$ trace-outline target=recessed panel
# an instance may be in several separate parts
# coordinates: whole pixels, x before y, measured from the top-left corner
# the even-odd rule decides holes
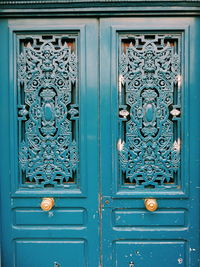
[[[152,212],[151,212],[144,210],[124,209],[120,210],[120,209],[114,211],[113,224],[114,227],[125,227],[124,231],[125,230],[129,227],[142,227],[140,226],[147,227],[171,227],[184,227],[186,224],[186,217],[187,211],[185,210],[159,210]]]
[[[135,267],[139,266],[144,267],[151,267],[160,266],[165,267],[174,266],[172,267],[188,266],[186,257],[185,252],[185,241],[169,241],[165,242],[161,241],[148,241],[150,242],[142,241],[129,241],[117,241],[115,244],[115,256],[114,262],[116,263],[112,266],[119,267]]]
[[[86,211],[83,209],[73,208],[75,209],[69,208],[71,209],[58,209],[54,210],[54,209],[48,212],[45,212],[40,209],[16,209],[14,212],[14,223],[18,226],[28,226],[32,225],[43,226],[49,226],[47,225],[55,226],[59,225],[66,226],[73,226],[73,227],[86,224],[85,223],[86,217]]]
[[[63,267],[72,266],[76,267],[80,266],[83,267],[87,266],[87,256],[85,250],[85,240],[67,240],[69,241],[61,240],[51,240],[53,241],[36,240],[32,241],[18,240],[15,244],[15,267],[28,267],[26,266],[36,267],[42,266],[49,267]]]

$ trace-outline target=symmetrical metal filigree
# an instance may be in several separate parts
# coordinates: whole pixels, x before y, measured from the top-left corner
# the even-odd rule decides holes
[[[77,86],[77,53],[75,48],[76,44],[76,37],[74,37],[60,34],[51,36],[47,35],[38,36],[34,35],[19,38],[18,69],[18,110],[19,132],[19,162],[21,182],[22,186],[27,186],[27,185],[40,187],[47,186],[55,187],[62,186],[68,186],[69,182],[75,182],[78,172],[79,159],[78,152],[78,123],[79,115]]]
[[[121,37],[121,51],[119,61],[119,126],[120,138],[118,144],[120,175],[123,183],[130,183],[138,187],[167,187],[176,185],[180,174],[180,131],[181,97],[180,89],[181,83],[180,40],[180,34],[148,34],[144,35],[134,34],[126,37]]]

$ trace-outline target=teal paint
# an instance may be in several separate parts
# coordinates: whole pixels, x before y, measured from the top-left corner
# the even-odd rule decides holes
[[[102,0],[89,1],[75,0],[51,0],[35,1],[29,0],[31,1],[0,1],[0,13],[2,17],[17,17],[21,18],[30,17],[36,17],[40,16],[44,17],[48,17],[50,16],[59,18],[64,17],[64,18],[68,17],[70,18],[73,16],[78,18],[83,17],[100,17],[131,16],[139,15],[152,16],[152,15],[159,16],[167,15],[177,16],[181,15],[185,16],[198,15],[200,14],[200,4],[199,0],[175,0],[171,1],[165,0],[125,0],[127,1],[119,0],[118,1],[112,0],[108,1]]]
[[[0,50],[2,54],[0,66],[1,107],[0,118],[2,127],[0,133],[1,150],[3,155],[0,161],[1,188],[2,266],[26,266],[106,266],[126,266],[131,267],[139,265],[169,267],[167,265],[193,267],[198,266],[199,241],[199,221],[192,218],[199,218],[199,137],[200,123],[197,119],[199,108],[199,96],[198,84],[199,70],[198,66],[200,57],[198,50],[200,43],[200,23],[198,18],[159,18],[155,20],[145,17],[137,18],[87,19],[63,19],[1,20],[0,34],[3,38],[0,44]],[[141,188],[124,182],[124,177],[119,177],[119,158],[117,147],[120,132],[119,121],[129,116],[126,103],[122,103],[121,115],[119,120],[118,76],[119,72],[119,42],[122,35],[139,33],[144,34],[150,32],[181,34],[181,52],[183,83],[183,89],[181,97],[181,130],[182,148],[180,174],[174,186],[172,185]],[[75,129],[72,135],[79,134],[79,162],[80,174],[73,183],[66,186],[43,186],[27,185],[19,175],[18,151],[19,153],[18,136],[17,68],[18,36],[48,34],[77,35],[77,44],[79,96],[76,103],[72,103],[70,116],[75,118],[79,112],[79,130]],[[42,107],[43,121],[47,125],[55,119],[55,106],[47,100]],[[156,120],[155,103],[144,105],[144,120],[151,124]],[[40,204],[43,197],[55,197],[55,206],[50,212],[41,211]],[[143,200],[150,197],[157,198],[158,210],[153,213],[146,211]],[[22,117],[28,116],[26,110],[22,107]]]
[[[1,120],[5,128],[1,133],[2,139],[1,149],[5,154],[5,161],[1,162],[1,175],[10,178],[1,180],[2,195],[2,225],[3,229],[2,240],[2,266],[36,266],[40,265],[53,266],[57,265],[64,266],[96,266],[99,261],[99,245],[98,180],[98,123],[96,119],[98,108],[98,63],[96,59],[98,52],[98,33],[96,20],[59,20],[53,25],[51,19],[47,21],[29,21],[24,29],[24,21],[11,23],[2,22],[1,33],[5,37],[1,45],[5,63],[1,68],[1,77],[6,76],[1,83],[4,91],[1,99],[5,106],[5,111],[9,118],[5,116]],[[73,127],[73,139],[77,134],[79,138],[79,175],[74,177],[74,182],[62,181],[63,185],[51,180],[45,185],[47,177],[43,168],[43,180],[38,179],[27,180],[31,173],[26,164],[26,178],[20,178],[20,166],[18,154],[20,147],[19,142],[18,123],[26,116],[25,123],[30,124],[34,103],[30,105],[25,104],[25,97],[17,98],[20,88],[16,81],[26,88],[27,94],[32,91],[36,96],[36,100],[40,104],[36,110],[41,112],[42,116],[38,121],[33,118],[33,122],[42,123],[31,132],[39,139],[44,140],[44,136],[54,136],[50,132],[53,128],[49,127],[41,134],[40,129],[49,125],[61,127],[55,120],[55,104],[52,100],[51,94],[56,85],[54,80],[51,85],[52,73],[47,72],[49,84],[46,89],[50,90],[44,102],[41,95],[46,84],[42,85],[40,90],[34,93],[33,86],[28,83],[24,86],[21,81],[17,79],[18,62],[17,58],[20,38],[24,40],[24,36],[33,37],[44,34],[57,34],[63,34],[67,38],[68,34],[75,36],[77,43],[77,54],[79,62],[77,81],[79,88],[78,93],[80,118],[79,123],[79,128]],[[54,197],[55,205],[51,211],[45,212],[41,210],[40,205],[43,197]],[[77,120],[77,103],[74,97],[74,103],[69,103],[68,121],[72,117]],[[46,74],[39,68],[45,64],[37,63],[39,50],[34,51],[29,47],[26,53],[35,53],[34,59],[41,76]],[[31,133],[25,127],[25,138],[26,144],[29,148],[29,153],[36,152],[30,142]],[[42,155],[37,163],[37,157],[31,158],[29,154],[27,164],[32,164],[32,168],[38,164],[47,162]],[[18,100],[23,101],[27,111],[32,113],[28,116],[27,112],[18,114],[17,108],[23,105],[18,105]],[[51,119],[44,111],[46,104],[51,105]],[[29,82],[36,79],[41,80],[34,72],[34,76],[29,75]],[[30,67],[26,67],[24,82],[28,81],[27,76]],[[54,42],[56,51],[60,53],[58,45]],[[93,43],[88,44],[91,34],[93,38]],[[51,158],[51,153],[45,153],[47,157]],[[70,56],[70,51],[65,48],[64,49]],[[60,106],[65,108],[61,100]],[[59,95],[57,91],[58,98],[53,100],[58,101]],[[57,162],[55,155],[55,160],[52,166]],[[69,73],[73,68],[68,68]],[[62,63],[61,57],[58,63]],[[44,145],[49,143],[47,139]],[[65,155],[59,157],[65,159]],[[53,51],[52,57],[56,55]],[[31,249],[33,254],[29,255]],[[24,134],[23,130],[19,133]]]
[[[196,234],[199,228],[197,220],[192,219],[200,217],[198,204],[199,198],[199,175],[199,166],[198,162],[199,150],[195,144],[199,144],[199,138],[193,135],[193,129],[198,136],[199,124],[195,118],[197,111],[198,101],[195,95],[199,93],[195,82],[198,75],[197,66],[193,61],[196,54],[195,63],[199,56],[194,52],[200,41],[198,32],[199,20],[191,18],[146,18],[111,18],[101,20],[100,29],[101,66],[100,73],[101,83],[100,88],[101,92],[100,117],[101,168],[103,204],[102,217],[102,248],[103,266],[160,266],[161,262],[163,266],[168,266],[170,261],[164,262],[169,256],[172,266],[198,266],[198,256],[199,240]],[[181,127],[182,149],[180,170],[181,174],[177,185],[169,184],[164,189],[161,185],[142,187],[138,186],[131,181],[126,179],[128,171],[123,176],[119,175],[119,152],[124,150],[124,144],[132,134],[138,132],[132,131],[124,139],[120,136],[127,133],[127,128],[122,125],[136,119],[132,108],[128,109],[128,104],[120,101],[128,101],[123,95],[123,86],[121,89],[121,77],[117,77],[120,72],[119,66],[121,45],[120,41],[122,37],[133,40],[133,35],[153,34],[162,32],[168,33],[172,30],[173,34],[181,33],[183,40],[181,47],[183,56],[182,60],[183,86],[181,105],[182,109],[182,123]],[[145,211],[144,198],[157,198],[158,210],[154,212]],[[130,153],[135,154],[135,146],[128,142]],[[130,155],[120,163],[125,165],[126,161],[132,160]],[[130,76],[130,84],[134,79],[134,70]],[[130,85],[130,93],[134,91],[134,86]],[[142,47],[145,42],[140,41],[142,54]],[[139,79],[140,83],[143,77],[140,73]],[[143,115],[145,119],[145,106],[144,104]],[[140,63],[138,69],[146,64]],[[130,115],[123,116],[127,110]],[[132,60],[129,64],[138,64]],[[194,155],[198,156],[195,164]],[[152,105],[156,106],[158,102],[153,102]],[[197,228],[193,231],[193,223]],[[135,103],[138,100],[135,94]],[[144,102],[140,101],[140,106]],[[167,216],[165,212],[170,212]],[[139,166],[133,165],[132,168]],[[137,57],[135,52],[135,61]],[[139,92],[141,87],[135,93]],[[121,99],[119,96],[121,90]],[[153,255],[156,250],[156,256]],[[123,113],[119,114],[122,109]],[[152,180],[148,180],[150,184]]]

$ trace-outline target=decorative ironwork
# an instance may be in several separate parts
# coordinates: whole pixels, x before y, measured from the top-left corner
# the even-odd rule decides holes
[[[128,183],[136,187],[145,187],[154,188],[158,186],[163,187],[176,186],[180,175],[180,124],[181,104],[180,79],[181,75],[180,52],[181,34],[144,34],[146,35],[135,34],[120,38],[121,50],[119,61],[119,138],[118,145],[120,176],[123,184]]]
[[[19,165],[21,181],[22,186],[35,186],[39,187],[48,186],[52,187],[65,186],[69,186],[69,182],[75,184],[78,173],[79,160],[78,151],[78,128],[79,114],[77,85],[77,66],[76,37],[59,34],[51,36],[47,35],[33,35],[19,38],[18,69],[18,106],[19,136]]]

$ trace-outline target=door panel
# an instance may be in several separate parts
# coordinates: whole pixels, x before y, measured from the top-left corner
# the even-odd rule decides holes
[[[199,221],[194,219],[199,217],[199,192],[199,166],[195,163],[199,156],[199,150],[197,149],[199,125],[195,118],[198,105],[197,96],[199,92],[196,82],[199,74],[197,70],[197,54],[195,59],[193,53],[199,44],[199,36],[197,32],[200,23],[196,20],[189,18],[129,18],[123,19],[101,19],[100,31],[101,41],[100,45],[101,57],[101,113],[100,136],[102,156],[101,161],[102,193],[102,244],[103,266],[160,266],[198,266],[198,241],[196,234],[199,230]],[[146,198],[158,209],[153,212],[147,210],[155,207],[145,206]]]
[[[45,188],[58,188],[61,190],[65,188],[71,191],[75,188],[79,187],[80,173],[80,168],[79,155],[81,149],[79,145],[79,102],[78,98],[79,94],[78,81],[78,55],[77,42],[78,34],[68,32],[60,34],[56,33],[43,32],[39,34],[30,33],[22,34],[16,36],[16,45],[18,48],[16,60],[18,70],[16,74],[17,78],[17,99],[16,104],[18,108],[18,124],[16,128],[18,129],[18,140],[17,144],[19,157],[19,161],[15,168],[19,174],[19,190],[26,188],[30,188],[35,190],[42,188],[43,193]]]
[[[140,265],[147,267],[156,266],[178,266],[183,265],[183,258],[185,258],[185,246],[184,241],[180,242],[154,242],[142,241],[144,242],[136,241],[133,242],[128,240],[126,241],[117,241],[114,243],[115,247],[115,256],[114,260],[117,264],[113,266],[131,266],[129,267]],[[127,255],[129,255],[129,262],[127,265]],[[167,252],[167,258],[166,255],[166,250]],[[159,257],[157,256],[159,252]]]
[[[182,117],[182,112],[186,113],[181,104],[183,96],[183,87],[181,83],[182,75],[182,61],[181,54],[184,53],[182,45],[183,35],[181,32],[173,33],[174,32],[161,31],[155,34],[152,30],[145,33],[144,30],[139,33],[119,34],[119,46],[121,46],[121,50],[119,50],[119,61],[118,68],[119,74],[118,107],[119,111],[118,124],[118,132],[119,140],[117,144],[118,156],[118,162],[117,166],[119,180],[121,184],[117,190],[123,192],[131,187],[135,191],[148,191],[149,187],[152,191],[168,191],[180,189],[180,169],[182,152],[180,143],[186,143],[181,137]]]
[[[2,121],[1,143],[5,157],[6,164],[1,163],[1,177],[6,177],[2,181],[2,196],[5,204],[2,209],[4,215],[2,220],[3,230],[3,266],[89,266],[97,266],[99,261],[99,249],[98,178],[98,123],[97,119],[98,101],[98,63],[95,59],[98,54],[98,25],[96,20],[63,20],[11,20],[2,27],[1,31],[4,36],[9,35],[9,40],[5,38],[1,47],[1,51],[5,56],[5,62],[9,62],[9,73],[1,65],[2,94],[1,105],[5,113],[10,115],[1,117]],[[54,204],[51,210],[45,211],[40,207],[43,198],[54,198]],[[93,44],[89,39],[89,35],[93,35]],[[10,81],[4,80],[3,76],[8,76]],[[9,251],[13,251],[12,256]]]
[[[73,266],[87,266],[87,253],[85,253],[85,245],[86,245],[84,240],[61,240],[63,241],[52,239],[54,240],[43,241],[45,240],[24,241],[26,240],[17,240],[15,244],[15,249],[16,259],[15,257],[16,266],[22,267],[31,266],[35,267],[43,265],[44,266],[54,266],[52,267],[66,266],[70,263]],[[27,254],[29,255],[31,250],[31,256],[27,258]],[[36,259],[34,255],[38,255]],[[77,254],[74,253],[75,250]],[[79,257],[76,256],[79,255]]]

